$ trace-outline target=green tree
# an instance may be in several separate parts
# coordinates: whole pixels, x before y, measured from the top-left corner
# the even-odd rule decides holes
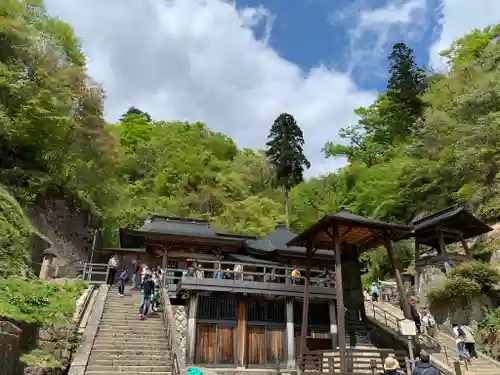
[[[131,115],[137,115],[145,119],[148,123],[152,122],[152,119],[149,113],[143,111],[133,106],[131,108],[130,106],[126,113],[123,114],[120,120],[122,122],[123,122],[125,118]]]
[[[387,88],[387,97],[391,103],[388,113],[389,127],[387,134],[391,136],[390,142],[404,140],[407,136],[413,132],[413,127],[417,119],[422,116],[424,109],[424,103],[422,96],[426,89],[426,74],[415,62],[413,50],[403,43],[398,43],[393,46],[393,50],[389,56],[389,78]]]
[[[274,169],[276,178],[275,183],[283,189],[284,194],[285,214],[288,227],[289,215],[289,209],[288,194],[290,189],[303,181],[303,177],[304,169],[310,167],[310,163],[303,153],[303,147],[304,141],[302,131],[291,114],[282,113],[274,122],[269,133],[266,152],[266,155]]]

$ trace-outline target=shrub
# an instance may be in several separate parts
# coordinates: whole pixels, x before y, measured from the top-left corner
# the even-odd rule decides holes
[[[483,350],[494,358],[499,359],[500,355],[500,307],[494,310],[489,312],[478,325],[478,340],[481,344]]]
[[[495,267],[490,264],[478,261],[472,261],[468,262],[465,262],[453,268],[448,275],[449,278],[453,278],[458,277],[474,281],[481,286],[481,291],[486,294],[500,283],[500,272]]]
[[[444,281],[444,282],[431,288],[427,293],[427,298],[429,302],[431,309],[439,309],[445,307],[448,309],[458,306],[456,305],[462,306],[466,304],[468,298],[472,298],[481,295],[481,285],[473,279],[468,279],[460,276],[448,277]]]
[[[34,280],[26,280],[18,278],[10,278],[8,279],[0,279],[0,316],[35,324],[63,324],[71,322],[76,309],[76,302],[81,295],[87,283],[76,281],[65,284],[56,284]]]

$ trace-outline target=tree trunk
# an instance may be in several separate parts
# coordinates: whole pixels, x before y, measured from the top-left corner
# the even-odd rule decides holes
[[[288,193],[288,189],[284,188],[284,204],[286,223],[286,228],[289,229],[289,204]]]

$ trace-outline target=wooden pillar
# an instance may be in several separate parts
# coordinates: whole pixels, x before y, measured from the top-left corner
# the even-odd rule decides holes
[[[446,246],[443,234],[443,232],[438,228],[436,231],[437,236],[439,245],[439,251],[441,254],[446,253]]]
[[[338,342],[340,361],[340,372],[342,373],[346,372],[346,355],[345,332],[345,314],[343,290],[342,269],[339,227],[336,222],[333,227],[333,237],[335,248],[335,281],[337,305],[337,320]]]
[[[420,253],[421,248],[420,247],[420,241],[418,237],[416,237],[415,240],[415,254],[414,258],[415,266],[415,276],[414,281],[415,285],[415,289],[418,293],[420,290],[420,275],[418,270],[417,269],[416,265],[417,263],[420,259],[421,254]]]
[[[187,342],[186,355],[186,363],[194,363],[195,359],[196,337],[196,319],[198,304],[198,293],[192,293],[189,298],[188,312],[187,331],[186,344]]]
[[[296,365],[295,356],[295,349],[296,349],[294,333],[294,325],[293,302],[293,298],[288,298],[286,302],[286,326],[287,348],[287,369],[294,369]]]
[[[239,298],[237,304],[237,330],[238,350],[237,363],[238,367],[244,367],[246,362],[245,354],[246,354],[247,321],[246,312],[246,302],[244,298]]]
[[[336,313],[334,300],[330,300],[329,303],[329,307],[330,327],[330,331],[332,342],[332,349],[336,350],[335,349],[338,345],[338,330]]]
[[[303,371],[304,355],[307,349],[308,320],[309,302],[309,291],[310,273],[312,262],[312,244],[310,240],[308,240],[307,245],[307,261],[306,272],[304,282],[304,289],[303,308],[302,319],[300,349],[300,360],[299,362],[300,370]]]
[[[392,243],[387,233],[385,233],[384,236],[385,245],[388,253],[389,260],[393,269],[395,275],[397,287],[400,298],[400,303],[403,310],[404,316],[408,319],[412,319],[410,308],[407,302],[407,298],[406,293],[398,265],[397,266],[393,251]]]

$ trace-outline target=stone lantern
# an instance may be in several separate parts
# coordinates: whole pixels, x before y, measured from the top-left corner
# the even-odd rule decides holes
[[[52,248],[48,248],[42,253],[43,257],[43,259],[40,271],[39,278],[42,280],[47,280],[52,278],[53,274],[53,260],[57,257],[55,252]]]

